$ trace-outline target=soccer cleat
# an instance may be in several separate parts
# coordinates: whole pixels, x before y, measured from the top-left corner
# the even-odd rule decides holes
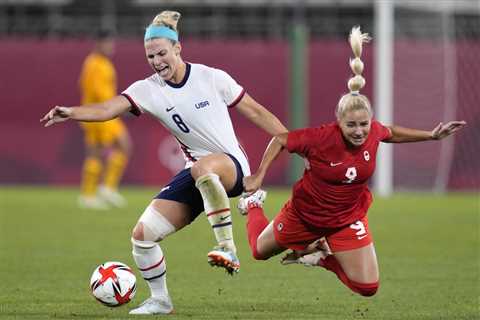
[[[297,264],[301,264],[308,267],[314,266],[318,266],[320,265],[320,261],[326,257],[328,255],[323,251],[318,251],[313,253],[307,254],[303,256],[299,256],[299,253],[295,251],[292,251],[288,253],[283,257],[282,258],[280,262],[282,265]]]
[[[323,251],[319,251],[309,254],[303,256],[298,259],[300,263],[306,266],[320,266],[321,264],[320,262],[327,257],[327,254]]]
[[[298,252],[294,250],[291,251],[286,254],[286,255],[281,258],[280,263],[283,265],[296,264],[300,263],[299,260],[300,256]]]
[[[251,194],[246,193],[242,194],[242,195],[239,199],[237,208],[238,208],[240,214],[244,215],[248,215],[248,210],[255,207],[262,208],[267,195],[267,192],[261,189],[258,189],[257,191]]]
[[[105,186],[100,186],[98,189],[99,196],[105,201],[110,204],[116,207],[120,208],[124,207],[128,204],[127,203],[124,197],[117,191],[112,189]]]
[[[96,196],[82,196],[82,195],[78,197],[78,206],[83,209],[102,210],[108,210],[109,208],[108,204],[102,199]]]
[[[130,310],[129,314],[136,315],[141,315],[164,314],[170,314],[174,313],[173,305],[169,296],[165,296],[163,299],[159,298],[150,297],[138,306],[137,308]]]
[[[327,241],[325,237],[323,237],[313,243],[312,245],[313,245],[319,250],[323,251],[326,255],[330,255],[333,254]]]
[[[233,275],[234,273],[238,273],[240,269],[240,264],[239,260],[234,252],[226,248],[219,246],[215,247],[214,246],[214,250],[210,251],[207,256],[208,262],[211,266],[215,266],[220,267],[225,269],[229,275]]]
[[[299,251],[293,250],[289,252],[282,258],[280,262],[282,265],[295,264],[302,264],[306,266],[316,266],[320,265],[321,261],[327,257],[327,256],[333,254],[325,238],[323,237],[317,240],[312,243],[303,251]]]

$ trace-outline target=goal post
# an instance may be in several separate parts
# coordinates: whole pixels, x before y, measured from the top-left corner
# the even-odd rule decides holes
[[[387,125],[392,124],[393,112],[393,48],[394,26],[394,9],[392,1],[376,0],[374,9],[375,25],[375,44],[374,51],[375,55],[374,70],[375,79],[374,84],[374,108],[377,120]],[[374,177],[374,183],[373,188],[375,193],[385,197],[390,195],[393,191],[393,146],[384,143],[378,151],[377,160],[377,168]]]

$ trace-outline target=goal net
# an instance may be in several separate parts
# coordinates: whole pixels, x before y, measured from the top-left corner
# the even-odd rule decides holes
[[[480,179],[478,159],[480,159],[480,91],[478,87],[480,80],[480,2],[475,0],[467,1],[394,1],[393,80],[392,96],[393,104],[392,122],[401,126],[431,130],[438,123],[456,119],[468,121],[467,127],[457,134],[437,143],[433,142],[413,144],[398,144],[393,147],[393,185],[396,190],[426,190],[442,192],[448,190],[479,189]]]

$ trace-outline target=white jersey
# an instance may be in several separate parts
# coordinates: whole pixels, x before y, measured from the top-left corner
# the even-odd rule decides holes
[[[136,82],[127,88],[122,94],[128,98],[133,108],[150,114],[160,121],[177,139],[184,154],[187,168],[200,158],[213,153],[227,153],[233,156],[239,161],[244,175],[250,175],[250,170],[247,158],[240,146],[234,132],[228,108],[236,105],[244,95],[245,91],[235,80],[224,71],[199,64],[187,64],[186,73],[182,82],[178,84],[165,81],[157,74]]]

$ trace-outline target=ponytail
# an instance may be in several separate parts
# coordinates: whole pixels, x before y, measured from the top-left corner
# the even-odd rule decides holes
[[[349,42],[355,57],[354,59],[350,59],[350,66],[354,76],[348,80],[348,85],[349,91],[354,94],[358,94],[360,90],[365,86],[366,81],[362,75],[364,68],[364,64],[361,59],[363,43],[368,43],[371,39],[367,33],[362,33],[359,26],[353,27],[349,36]]]
[[[351,31],[348,39],[355,58],[349,60],[350,67],[354,75],[349,79],[347,84],[349,91],[349,93],[342,96],[337,106],[336,114],[339,119],[346,111],[362,109],[366,109],[371,116],[372,114],[370,103],[367,97],[359,93],[361,89],[365,86],[366,82],[365,78],[362,75],[364,68],[364,64],[361,58],[363,46],[363,43],[368,43],[372,38],[366,33],[362,33],[359,26],[354,26]]]

